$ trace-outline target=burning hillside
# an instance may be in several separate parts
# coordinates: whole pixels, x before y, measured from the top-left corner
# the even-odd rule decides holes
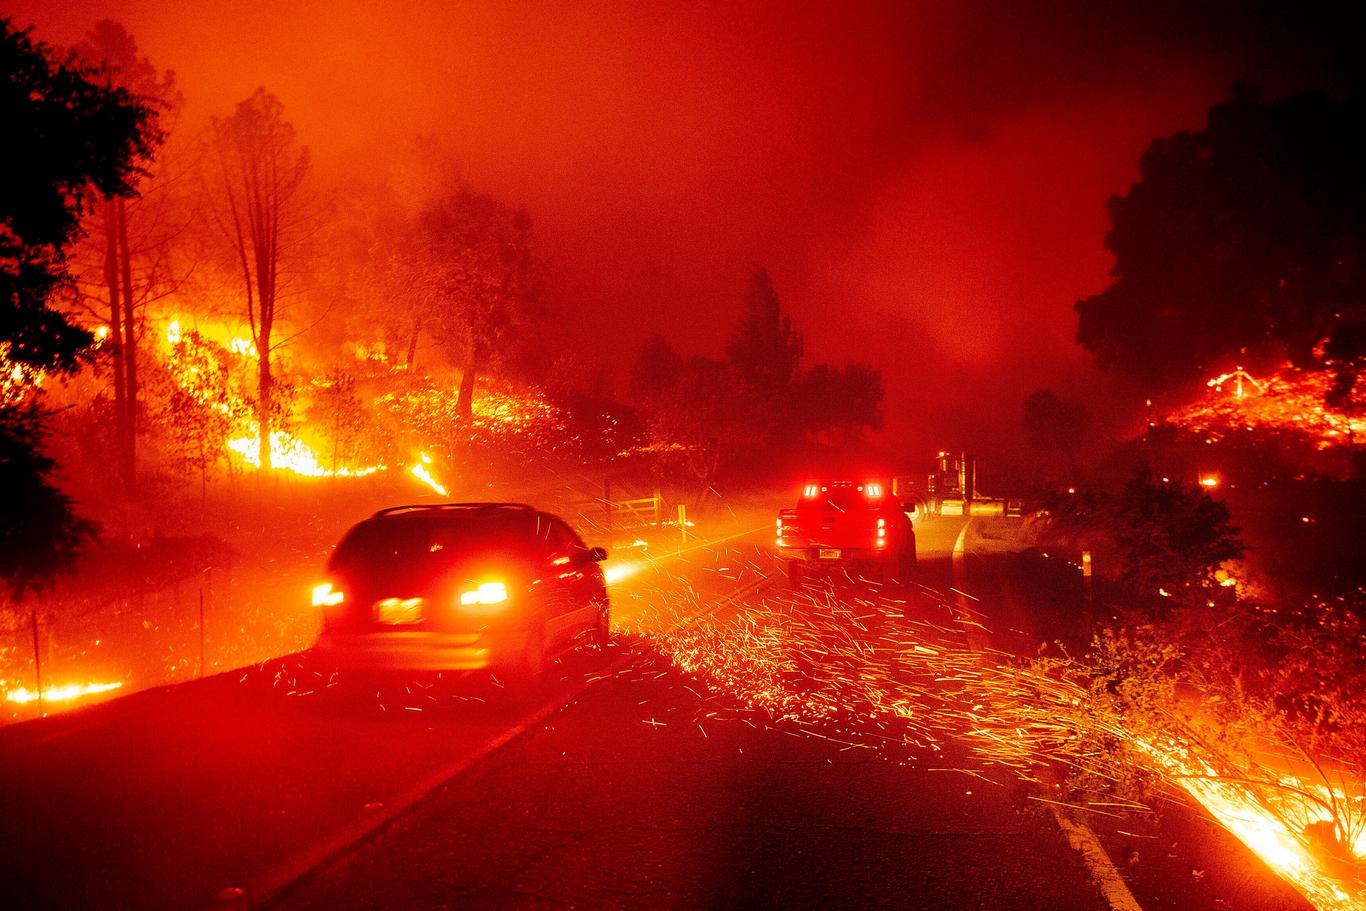
[[[1169,423],[1202,435],[1213,442],[1242,432],[1303,437],[1319,450],[1358,446],[1366,429],[1366,415],[1336,409],[1327,403],[1334,379],[1329,372],[1300,370],[1287,363],[1270,377],[1255,378],[1241,367],[1208,381],[1206,395],[1166,416]]]

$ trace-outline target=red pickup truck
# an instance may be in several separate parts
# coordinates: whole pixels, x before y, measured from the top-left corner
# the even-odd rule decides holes
[[[909,581],[916,562],[915,533],[910,519],[890,493],[886,484],[877,480],[825,480],[805,483],[796,508],[782,509],[777,520],[776,541],[778,557],[786,563],[790,582],[797,586],[808,572],[837,568],[876,582]]]

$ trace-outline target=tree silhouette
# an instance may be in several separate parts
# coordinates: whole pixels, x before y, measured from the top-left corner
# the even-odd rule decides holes
[[[71,372],[92,338],[50,306],[56,296],[70,286],[69,247],[79,237],[80,221],[98,196],[128,195],[160,138],[155,113],[126,90],[99,84],[91,70],[55,62],[50,47],[30,39],[28,30],[16,31],[9,20],[0,18],[0,122],[6,125],[6,169],[0,180],[0,316],[0,342],[9,361],[37,369]]]
[[[128,195],[160,136],[154,112],[124,89],[100,84],[89,70],[74,64],[57,63],[50,49],[0,17],[0,123],[5,123],[7,164],[0,179],[0,354],[6,371],[73,373],[93,338],[52,306],[58,294],[72,285],[67,253],[80,234],[80,220],[99,196]],[[14,595],[46,581],[70,563],[96,528],[75,515],[72,501],[50,482],[55,463],[41,452],[42,418],[36,388],[9,389],[0,406],[0,547],[0,575]]]
[[[769,275],[765,269],[756,269],[753,273],[741,320],[726,349],[729,362],[736,367],[740,375],[762,398],[772,399],[788,391],[798,375],[803,346],[801,335],[793,330],[790,317],[782,314],[779,300]]]
[[[70,565],[99,529],[95,524],[77,515],[72,500],[50,481],[56,463],[41,451],[42,435],[41,414],[35,406],[6,407],[0,425],[0,488],[6,491],[0,511],[0,578],[5,581],[11,597],[19,599],[30,589],[44,584]]]
[[[1366,317],[1366,178],[1366,110],[1360,97],[1340,105],[1319,94],[1302,94],[1277,103],[1263,103],[1256,88],[1235,86],[1230,100],[1211,109],[1204,131],[1180,133],[1154,142],[1140,159],[1140,181],[1108,202],[1112,227],[1105,244],[1115,257],[1114,280],[1107,290],[1078,302],[1077,342],[1093,353],[1100,367],[1159,385],[1176,384],[1237,363],[1264,368],[1288,357],[1301,367],[1319,366],[1314,349],[1338,324]]]
[[[855,441],[868,429],[877,430],[883,425],[880,405],[884,392],[879,371],[866,364],[848,364],[841,368],[819,363],[801,376],[796,388],[797,401],[793,409],[801,418],[803,430],[809,435],[838,444],[845,444]]]
[[[131,205],[124,195],[109,195],[97,207],[90,233],[98,242],[105,311],[102,315],[109,329],[104,345],[110,355],[114,382],[116,465],[125,488],[131,491],[135,487],[139,400],[138,344],[142,325],[140,312],[166,282],[163,254],[173,232],[156,214],[143,211],[148,202],[146,195]],[[159,72],[146,58],[140,57],[136,41],[118,22],[101,19],[83,42],[72,48],[72,53],[87,65],[96,68],[104,83],[123,87],[163,117],[182,104],[172,72]],[[143,232],[130,232],[130,221],[146,221]]]
[[[647,339],[632,366],[629,377],[629,387],[632,395],[639,399],[658,393],[675,385],[684,371],[684,360],[663,336],[656,334]]]
[[[1225,505],[1210,498],[1198,485],[1159,481],[1146,466],[1118,490],[1084,489],[1056,498],[1050,505],[1059,531],[1084,538],[1099,550],[1101,564],[1118,568],[1114,575],[1136,593],[1151,600],[1161,589],[1170,595],[1172,603],[1199,604],[1219,586],[1215,575],[1223,562],[1241,557],[1246,549]]]
[[[844,445],[881,426],[882,383],[879,371],[866,364],[849,364],[839,367],[821,363],[806,371],[801,370],[802,340],[785,314],[766,270],[754,271],[724,362],[704,357],[681,358],[660,335],[646,340],[630,373],[630,391],[650,429],[654,449],[685,465],[686,471],[708,485],[716,475],[739,465],[774,464],[774,446],[789,447],[804,440],[823,445]]]
[[[434,335],[461,368],[456,413],[467,419],[471,414],[477,379],[501,356],[504,345],[517,335],[536,306],[531,276],[531,222],[525,210],[511,208],[498,200],[463,188],[425,207],[418,219],[421,255],[413,265],[423,273],[413,288],[429,302]]]
[[[257,396],[260,465],[263,470],[271,469],[270,436],[277,407],[274,402],[276,380],[272,373],[272,356],[283,287],[282,267],[296,251],[309,217],[302,190],[309,168],[309,152],[298,145],[293,127],[284,118],[283,103],[260,87],[249,98],[239,103],[231,116],[212,120],[213,152],[212,201],[216,221],[232,249],[243,284],[246,315],[259,357]]]

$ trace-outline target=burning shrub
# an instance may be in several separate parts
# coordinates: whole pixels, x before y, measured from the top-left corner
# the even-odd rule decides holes
[[[335,473],[342,465],[383,464],[393,460],[392,447],[383,444],[389,435],[383,433],[365,434],[364,430],[371,424],[372,416],[359,395],[356,376],[336,367],[322,377],[315,377],[308,384],[309,399],[305,411],[305,425],[323,440],[322,454],[330,458],[330,470]]]
[[[472,415],[467,418],[462,415],[451,386],[431,374],[394,373],[390,383],[399,389],[378,396],[374,403],[392,416],[402,433],[451,458],[492,449],[526,455],[542,455],[563,450],[565,446],[563,419],[558,410],[540,392],[489,382],[474,403]]]
[[[202,492],[206,489],[208,481],[228,453],[227,442],[239,419],[232,385],[230,355],[226,349],[195,331],[188,331],[170,346],[161,369],[154,376],[153,385],[159,394],[154,399],[159,403],[153,424],[166,436],[166,450],[176,474],[199,477]]]

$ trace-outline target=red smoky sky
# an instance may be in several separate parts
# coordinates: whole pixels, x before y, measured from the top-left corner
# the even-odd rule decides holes
[[[808,362],[866,360],[884,371],[888,440],[918,447],[968,445],[1015,428],[1026,394],[1044,384],[1095,405],[1096,377],[1073,340],[1075,300],[1104,287],[1111,262],[1103,247],[1106,199],[1136,179],[1138,156],[1154,137],[1198,126],[1235,78],[1261,83],[1274,93],[1333,84],[1339,59],[1315,37],[1333,31],[1322,15],[1301,21],[1241,4],[957,3],[490,3],[221,0],[19,0],[6,13],[52,44],[73,44],[101,17],[121,21],[156,66],[175,70],[188,103],[179,128],[195,129],[263,85],[280,97],[326,183],[384,173],[393,154],[419,133],[438,136],[472,186],[531,210],[549,298],[617,378],[647,335],[660,331],[685,353],[719,354],[736,317],[751,268],[764,265],[805,339]]]

